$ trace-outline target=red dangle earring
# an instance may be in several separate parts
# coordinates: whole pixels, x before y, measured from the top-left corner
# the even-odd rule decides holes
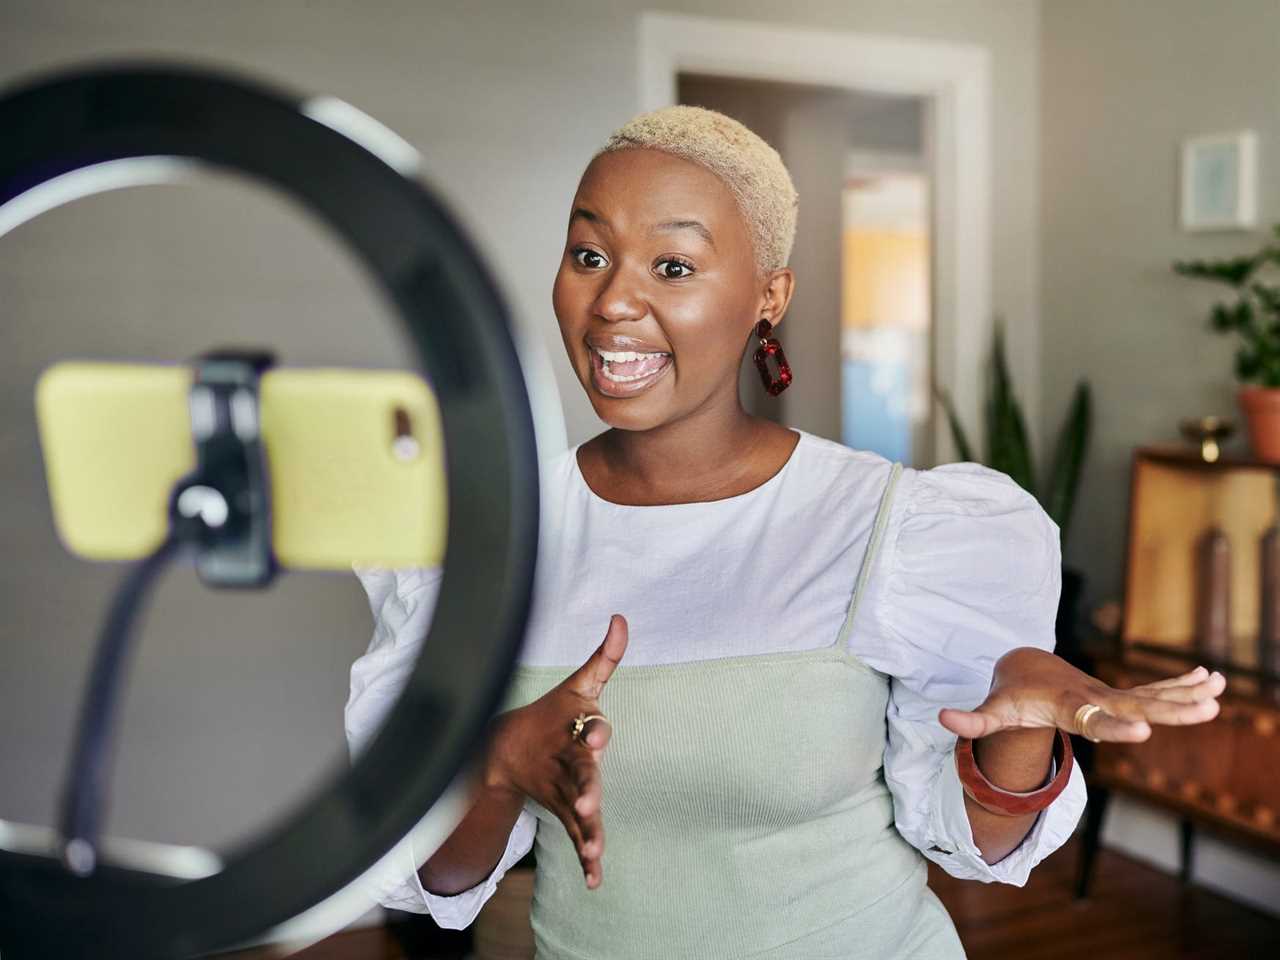
[[[765,390],[772,396],[776,396],[786,389],[793,379],[792,372],[779,341],[769,336],[772,330],[772,324],[766,319],[762,318],[754,329],[754,333],[760,340],[760,347],[754,352],[754,362],[760,373]],[[773,358],[778,368],[776,376],[770,373],[767,363],[768,358]]]

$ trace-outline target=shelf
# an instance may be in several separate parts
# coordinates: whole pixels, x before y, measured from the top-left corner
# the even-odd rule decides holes
[[[1112,757],[1104,750],[1100,755],[1097,768],[1090,776],[1091,784],[1119,791],[1164,808],[1176,816],[1188,818],[1217,829],[1236,842],[1242,842],[1253,848],[1260,846],[1271,856],[1280,855],[1280,833],[1273,815],[1257,807],[1244,811],[1221,805],[1218,798],[1201,791],[1187,791],[1187,783],[1165,782],[1159,787],[1153,787],[1133,763],[1122,757]]]
[[[1168,444],[1139,447],[1135,452],[1137,456],[1151,460],[1187,467],[1211,470],[1236,469],[1256,469],[1280,472],[1280,463],[1260,460],[1250,455],[1224,452],[1217,461],[1209,462],[1203,460],[1197,448],[1192,446]]]

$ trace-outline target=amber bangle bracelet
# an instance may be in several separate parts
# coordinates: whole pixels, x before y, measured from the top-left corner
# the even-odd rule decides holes
[[[960,781],[966,795],[987,811],[1000,816],[1018,816],[1043,810],[1059,796],[1068,782],[1074,761],[1070,738],[1060,728],[1054,741],[1053,756],[1057,765],[1057,772],[1052,780],[1039,789],[1025,793],[1006,791],[989,781],[979,768],[974,756],[973,741],[968,738],[958,738],[955,750],[956,763]]]

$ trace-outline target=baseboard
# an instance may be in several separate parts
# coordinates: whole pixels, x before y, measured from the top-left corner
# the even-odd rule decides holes
[[[1191,881],[1274,916],[1280,916],[1280,861],[1259,854],[1246,847],[1226,841],[1208,831],[1197,831],[1194,843]],[[1169,874],[1180,871],[1180,835],[1178,818],[1118,793],[1113,793],[1108,803],[1101,836],[1101,845],[1141,860]]]

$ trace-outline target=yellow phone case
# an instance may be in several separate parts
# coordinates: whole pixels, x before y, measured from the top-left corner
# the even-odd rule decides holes
[[[436,398],[422,378],[404,371],[273,368],[260,379],[260,417],[271,485],[273,550],[280,565],[293,568],[349,569],[352,564],[393,567],[430,566],[441,564],[447,535],[446,481],[442,430]],[[168,501],[174,484],[196,466],[187,401],[193,374],[188,366],[75,362],[61,362],[44,371],[36,386],[36,414],[54,520],[59,537],[71,552],[94,561],[139,559],[158,547],[167,532]]]

